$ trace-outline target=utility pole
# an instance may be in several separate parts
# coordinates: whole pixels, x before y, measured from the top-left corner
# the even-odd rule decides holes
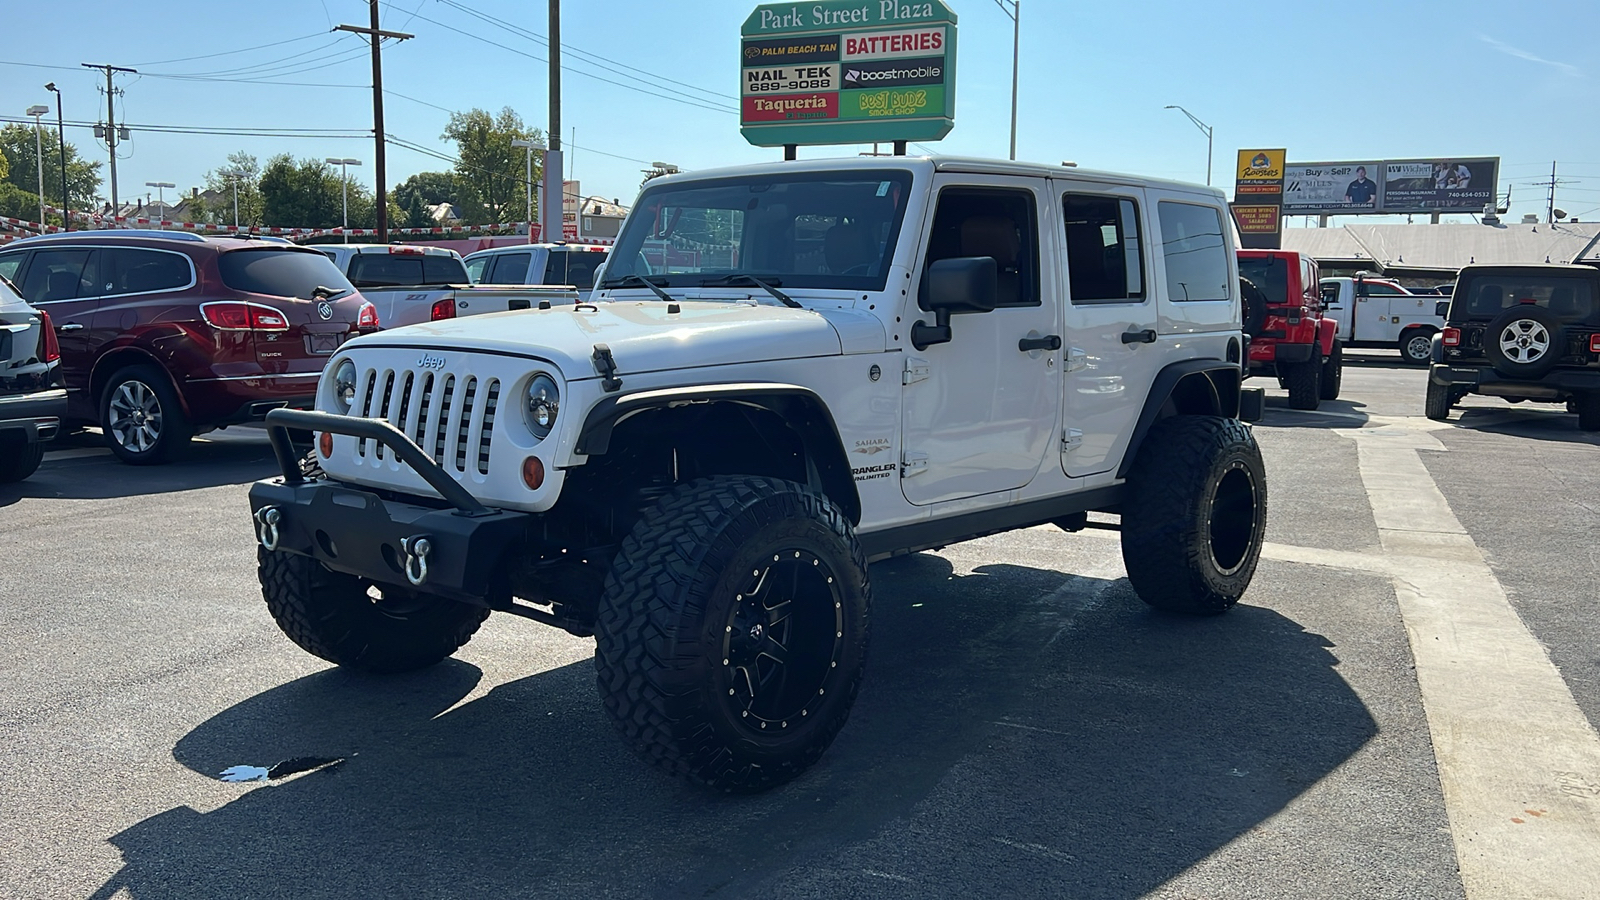
[[[94,64],[82,63],[82,67],[103,70],[106,78],[107,118],[105,133],[109,155],[110,194],[113,217],[118,214],[119,206],[117,179],[117,161],[116,146],[120,135],[114,119],[114,107],[115,89],[113,85],[113,75],[118,72],[133,74],[137,74],[137,70],[132,68],[118,67],[107,64]],[[126,129],[122,129],[121,134],[125,135]]]
[[[1556,185],[1558,184],[1557,173],[1557,161],[1552,160],[1552,171],[1549,188],[1547,207],[1547,222],[1553,225],[1555,221],[1554,210],[1554,198]]]
[[[563,161],[560,138],[561,132],[560,109],[561,104],[560,35],[560,0],[549,0],[549,120],[547,132],[548,146],[545,153],[543,172],[544,191],[540,207],[542,229],[541,240],[549,242],[564,239]]]
[[[375,148],[375,196],[377,237],[379,242],[388,242],[385,149],[386,138],[384,129],[381,54],[381,39],[390,38],[401,41],[412,38],[413,34],[380,30],[378,0],[369,0],[370,26],[366,28],[350,25],[338,25],[334,30],[366,35],[371,45]]]

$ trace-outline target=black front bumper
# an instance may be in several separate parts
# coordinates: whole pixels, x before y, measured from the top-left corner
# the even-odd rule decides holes
[[[61,418],[65,416],[67,408],[67,395],[65,389],[56,388],[20,394],[0,394],[0,434],[22,433],[28,443],[52,439],[58,433]]]
[[[1557,368],[1537,378],[1522,378],[1506,377],[1490,366],[1448,362],[1435,364],[1430,367],[1430,378],[1435,384],[1465,388],[1472,392],[1502,397],[1556,400],[1566,396],[1600,393],[1600,369]]]
[[[387,422],[313,412],[275,410],[266,417],[269,433],[283,476],[256,482],[248,493],[258,541],[272,552],[290,552],[316,559],[332,570],[466,602],[488,605],[506,550],[521,539],[531,514],[484,508],[400,432]],[[324,479],[312,481],[302,476],[286,430],[291,428],[346,434],[381,441],[414,468],[449,501],[451,508],[387,499],[370,490]],[[427,539],[426,566],[419,566],[414,549],[422,538]]]

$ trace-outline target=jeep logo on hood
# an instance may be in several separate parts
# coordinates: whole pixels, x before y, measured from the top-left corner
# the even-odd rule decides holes
[[[420,368],[438,370],[442,370],[446,364],[446,360],[440,357],[433,356],[425,353],[416,365]]]

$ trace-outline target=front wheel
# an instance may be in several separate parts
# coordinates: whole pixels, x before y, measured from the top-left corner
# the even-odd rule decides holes
[[[1321,384],[1323,365],[1313,352],[1313,358],[1305,362],[1287,364],[1285,373],[1290,408],[1300,410],[1316,410],[1320,405],[1322,389]]]
[[[1402,334],[1399,343],[1399,347],[1404,362],[1411,365],[1428,365],[1432,359],[1432,332],[1425,329],[1415,329]]]
[[[165,373],[151,365],[133,365],[116,372],[109,381],[101,399],[100,422],[108,447],[124,462],[136,465],[151,465],[172,461],[186,449],[193,434],[193,427],[183,412],[180,402]]]
[[[1128,493],[1122,512],[1122,555],[1131,584],[1145,603],[1159,609],[1194,614],[1218,614],[1234,606],[1250,583],[1260,555],[1266,520],[1266,482],[1262,456],[1249,428],[1238,420],[1207,416],[1174,416],[1156,423],[1142,443],[1127,482]]]
[[[621,735],[643,758],[670,773],[722,791],[757,791],[791,780],[817,761],[845,723],[861,681],[868,642],[870,593],[865,559],[848,519],[831,501],[792,482],[752,476],[726,476],[683,483],[646,511],[622,544],[602,592],[596,628],[596,668],[600,695]]]

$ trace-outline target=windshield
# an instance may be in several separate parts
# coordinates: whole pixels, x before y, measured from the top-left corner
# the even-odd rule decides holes
[[[1280,305],[1288,302],[1288,267],[1283,260],[1275,257],[1253,258],[1241,257],[1238,261],[1239,274],[1250,281],[1265,294],[1269,304]]]
[[[1564,321],[1575,322],[1589,319],[1595,313],[1595,298],[1592,289],[1593,279],[1581,277],[1541,275],[1484,275],[1461,281],[1452,299],[1452,316],[1458,320],[1473,318],[1492,318],[1513,305],[1535,305],[1549,310]]]
[[[748,273],[779,287],[883,290],[911,185],[911,173],[900,169],[853,172],[777,173],[646,187],[618,239],[604,273],[603,286],[615,286],[630,276],[646,276],[662,287],[698,287],[709,281],[741,282],[726,276]]]
[[[314,250],[270,249],[252,249],[226,251],[218,256],[218,267],[223,282],[230,288],[238,291],[284,297],[311,298],[314,290],[320,286],[342,293],[355,290],[351,284],[327,256]]]

